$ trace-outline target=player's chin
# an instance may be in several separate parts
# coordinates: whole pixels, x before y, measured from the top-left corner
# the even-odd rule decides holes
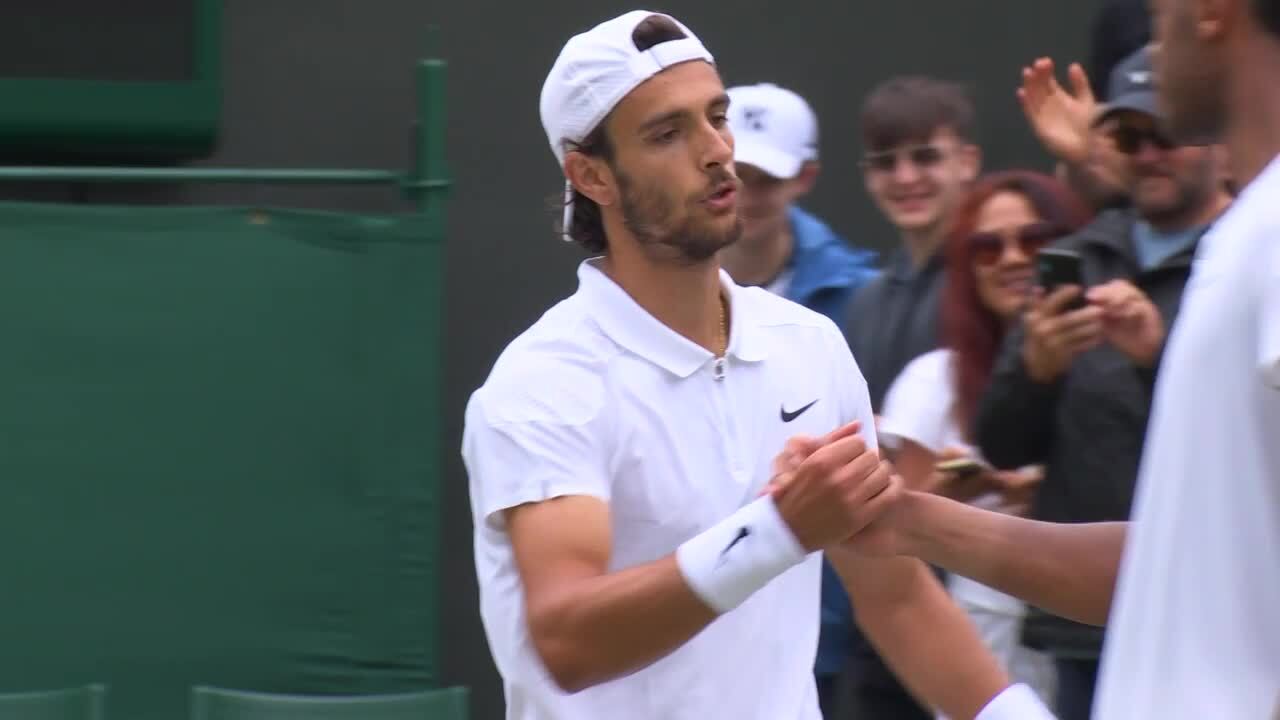
[[[697,222],[686,225],[688,232],[686,237],[691,245],[696,245],[698,254],[709,257],[720,250],[733,244],[739,240],[742,234],[742,224],[736,217],[720,218],[711,218],[703,217]]]
[[[722,250],[740,240],[742,236],[742,224],[731,223],[722,228],[716,228],[719,232],[708,233],[710,240],[710,245],[716,246],[716,250]]]
[[[735,213],[711,217],[707,223],[708,235],[719,238],[722,246],[728,246],[738,241],[743,234],[744,224],[740,216]]]

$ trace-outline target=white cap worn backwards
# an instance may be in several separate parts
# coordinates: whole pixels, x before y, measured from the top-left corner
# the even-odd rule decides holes
[[[693,60],[702,60],[715,64],[712,55],[685,25],[662,13],[636,10],[607,21],[571,38],[562,49],[545,81],[540,98],[541,120],[553,153],[563,170],[566,152],[591,134],[623,98],[644,81],[673,65]],[[656,15],[666,17],[684,32],[685,38],[660,43],[644,51],[637,48],[632,34],[642,21]],[[572,186],[566,180],[564,226],[566,240],[572,217]]]

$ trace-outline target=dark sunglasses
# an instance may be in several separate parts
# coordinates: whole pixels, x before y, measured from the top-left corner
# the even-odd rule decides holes
[[[1156,128],[1147,128],[1124,125],[1119,125],[1110,133],[1118,151],[1124,154],[1131,155],[1138,153],[1143,145],[1148,142],[1158,149],[1164,151],[1175,149],[1177,145],[1164,133]]]
[[[939,147],[931,145],[913,147],[867,154],[860,163],[866,169],[882,173],[890,173],[896,169],[900,159],[904,158],[918,168],[925,169],[931,168],[939,164],[944,156],[943,150]]]
[[[1046,245],[1064,235],[1062,229],[1050,223],[1044,222],[1037,222],[1019,228],[1013,233],[976,233],[968,239],[972,260],[979,265],[990,266],[999,262],[1009,244],[1015,244],[1022,254],[1029,259],[1034,257],[1036,253]]]

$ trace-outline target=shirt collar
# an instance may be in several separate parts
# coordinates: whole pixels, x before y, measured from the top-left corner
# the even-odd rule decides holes
[[[578,294],[583,296],[588,312],[608,337],[631,352],[682,378],[688,377],[716,359],[712,353],[669,328],[636,303],[630,296],[598,267],[599,259],[590,259],[581,263],[578,270],[579,285]],[[722,268],[719,272],[721,283],[729,300],[730,325],[727,355],[741,361],[754,362],[764,360],[767,354],[760,327],[753,322],[749,311],[750,291],[735,284]]]

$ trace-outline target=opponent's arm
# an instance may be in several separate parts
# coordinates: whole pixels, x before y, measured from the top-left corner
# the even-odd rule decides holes
[[[965,613],[955,605],[930,570],[919,561],[885,549],[888,541],[897,538],[890,529],[905,492],[900,481],[891,485],[882,495],[891,509],[848,542],[827,547],[825,555],[848,591],[858,625],[894,671],[920,701],[956,719],[1007,720],[1048,720],[1052,715],[1026,686],[1010,686],[1010,679],[985,646]],[[775,461],[777,475],[769,490],[776,495],[786,493],[793,479],[790,469],[821,445],[821,441],[803,437],[792,438]],[[874,549],[882,553],[877,556],[866,552]],[[874,450],[866,454],[879,457]]]
[[[983,510],[939,497],[917,493],[905,493],[896,509],[885,519],[900,535],[899,550],[1008,594],[1063,617],[1098,626],[1106,624],[1127,531],[1127,522],[1064,524],[1042,522]],[[874,532],[866,539],[875,542]]]

